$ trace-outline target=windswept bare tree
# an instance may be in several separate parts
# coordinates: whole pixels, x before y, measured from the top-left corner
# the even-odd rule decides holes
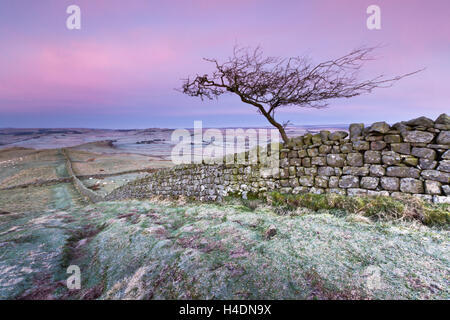
[[[390,78],[380,75],[368,80],[359,80],[359,72],[366,61],[373,60],[371,53],[378,47],[363,47],[352,51],[348,54],[339,58],[314,65],[307,57],[296,57],[285,59],[277,57],[264,57],[260,47],[254,49],[234,47],[233,56],[223,63],[215,59],[203,59],[215,65],[215,71],[210,74],[198,75],[194,78],[184,79],[181,91],[190,96],[212,99],[217,98],[223,94],[230,93],[239,96],[242,102],[252,105],[274,126],[278,129],[284,141],[288,141],[285,129],[288,123],[279,123],[275,118],[275,113],[280,107],[292,106],[316,108],[323,108],[327,106],[330,99],[341,98],[350,98],[366,93],[370,93],[373,89],[391,87],[396,81],[414,74],[422,70]]]

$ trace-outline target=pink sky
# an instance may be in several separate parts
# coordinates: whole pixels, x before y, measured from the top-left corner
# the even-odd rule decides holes
[[[291,56],[307,54],[315,61],[337,57],[358,46],[385,44],[377,53],[379,59],[367,66],[364,74],[371,77],[379,73],[395,75],[426,67],[422,74],[400,81],[395,87],[352,99],[331,101],[329,109],[317,110],[288,108],[279,114],[280,119],[290,119],[296,124],[348,123],[353,121],[370,122],[381,120],[393,122],[423,115],[433,118],[450,110],[450,38],[450,1],[370,0],[266,1],[262,0],[204,1],[96,0],[43,0],[30,2],[25,0],[3,0],[0,4],[0,127],[92,127],[127,128],[192,126],[194,120],[204,120],[204,126],[266,125],[265,120],[256,114],[250,106],[244,105],[230,95],[218,101],[202,101],[179,94],[174,89],[181,85],[180,79],[190,74],[207,72],[211,68],[202,61],[202,57],[227,58],[235,44],[250,46],[260,45],[268,55]],[[73,3],[79,5],[82,13],[82,30],[71,31],[65,28],[66,8]],[[366,8],[372,4],[380,5],[382,15],[382,30],[369,31],[366,27]]]

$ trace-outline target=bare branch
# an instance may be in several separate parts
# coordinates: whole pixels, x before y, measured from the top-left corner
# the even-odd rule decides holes
[[[354,50],[344,56],[314,65],[307,57],[292,57],[288,59],[284,59],[277,57],[265,57],[260,47],[254,49],[235,47],[232,56],[222,63],[215,59],[203,59],[215,65],[215,72],[183,80],[183,84],[180,91],[190,96],[211,99],[216,99],[223,94],[230,93],[238,95],[242,101],[255,107],[259,113],[265,116],[270,123],[279,129],[283,139],[287,142],[287,137],[284,131],[284,125],[278,123],[275,119],[275,113],[278,108],[289,106],[316,108],[325,108],[331,99],[342,98],[349,98],[367,93],[371,93],[374,89],[390,87],[396,82],[404,78],[421,72],[423,69],[390,78],[382,75],[366,80],[359,80],[359,72],[367,61],[374,60],[372,52],[379,47],[362,47]]]

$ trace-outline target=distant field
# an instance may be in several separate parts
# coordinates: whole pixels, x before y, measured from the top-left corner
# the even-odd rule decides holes
[[[36,153],[37,151],[33,149],[15,147],[13,148],[7,148],[0,150],[0,165],[5,162],[8,161],[23,157],[30,154]]]
[[[75,174],[84,176],[88,175],[103,174],[113,174],[128,171],[134,171],[173,166],[170,161],[163,161],[157,158],[142,155],[132,154],[103,154],[69,149],[68,153],[73,163],[73,169]]]
[[[50,208],[49,207],[52,200],[52,195],[51,188],[47,187],[31,187],[24,190],[2,190],[0,193],[0,209],[4,211],[11,212],[20,212],[43,211]]]
[[[105,195],[117,188],[127,183],[136,179],[144,178],[148,174],[144,172],[138,172],[134,173],[123,174],[105,177],[93,177],[82,179],[83,184],[88,187],[100,194]]]
[[[0,211],[10,213],[41,212],[54,208],[69,208],[73,205],[84,204],[81,197],[71,183],[67,180],[59,180],[69,177],[66,166],[66,159],[61,149],[39,150],[16,147],[12,148],[0,149]],[[154,168],[172,166],[170,162],[143,155],[119,154],[104,154],[85,151],[75,149],[67,151],[73,162],[73,168],[76,174],[86,178],[82,179],[87,187],[91,188],[100,194],[105,195],[120,186],[132,180],[147,175],[146,171]],[[122,174],[127,171],[135,171],[131,173]]]
[[[20,148],[7,148],[5,149],[0,149],[0,188],[5,188],[54,180],[60,178],[67,178],[68,174],[66,168],[66,160],[60,149],[39,150]],[[68,153],[73,162],[73,169],[76,174],[81,176],[100,175],[108,175],[121,174],[128,171],[142,171],[173,166],[171,162],[162,160],[159,158],[136,154],[105,153],[105,154],[73,149],[69,149]]]
[[[16,174],[10,176],[2,180],[1,183],[3,187],[8,187],[25,184],[29,184],[44,180],[45,181],[59,178],[56,171],[56,168],[52,167],[40,167],[36,168],[25,169],[20,171]]]
[[[0,190],[0,211],[13,213],[44,212],[47,210],[57,208],[59,209],[68,208],[75,204],[84,204],[80,196],[70,183],[61,183],[53,185],[34,187],[30,186],[30,187],[6,190]]]
[[[39,150],[39,151],[27,149],[7,149],[5,150],[0,150],[0,178],[0,188],[4,188],[33,183],[54,180],[60,178],[68,177],[65,166],[65,159],[59,150]]]

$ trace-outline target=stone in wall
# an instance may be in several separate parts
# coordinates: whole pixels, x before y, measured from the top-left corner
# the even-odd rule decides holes
[[[362,123],[354,123],[349,126],[350,138],[351,141],[354,141],[360,138],[362,135],[364,128],[364,124]]]

